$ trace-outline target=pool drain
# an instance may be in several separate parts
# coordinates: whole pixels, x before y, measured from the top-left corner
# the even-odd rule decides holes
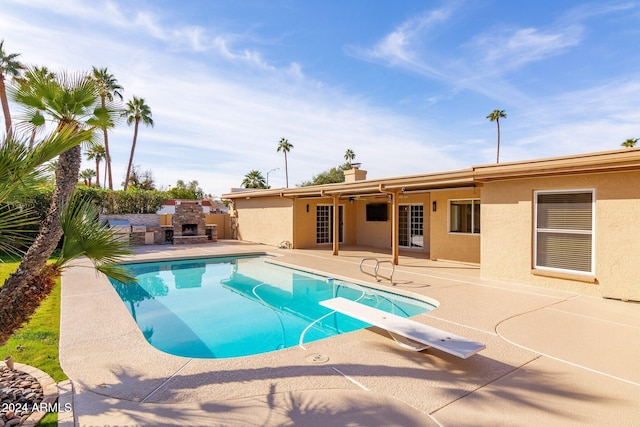
[[[307,361],[318,364],[327,362],[329,359],[329,357],[325,355],[321,354],[312,354],[306,358]]]

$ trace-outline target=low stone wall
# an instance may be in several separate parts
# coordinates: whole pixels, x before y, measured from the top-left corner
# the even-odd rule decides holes
[[[148,226],[154,227],[160,225],[160,214],[115,214],[113,215],[100,215],[100,220],[103,221],[114,219],[125,220],[129,222],[133,226]]]

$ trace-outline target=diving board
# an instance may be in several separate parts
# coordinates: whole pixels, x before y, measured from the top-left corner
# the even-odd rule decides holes
[[[461,358],[465,359],[486,348],[484,344],[423,324],[413,320],[390,313],[350,300],[340,297],[318,302],[322,306],[380,328],[386,330],[399,345],[417,352],[429,347],[435,348]]]

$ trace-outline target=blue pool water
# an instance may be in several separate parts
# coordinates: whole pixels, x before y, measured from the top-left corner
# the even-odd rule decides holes
[[[309,342],[370,326],[321,306],[319,301],[339,296],[406,317],[432,310],[433,306],[424,302],[391,293],[379,291],[354,284],[272,264],[267,261],[268,257],[235,257],[132,264],[123,266],[137,277],[139,284],[126,286],[117,282],[111,283],[127,307],[149,343],[160,350],[175,355],[198,358],[222,358],[243,356],[268,352]]]

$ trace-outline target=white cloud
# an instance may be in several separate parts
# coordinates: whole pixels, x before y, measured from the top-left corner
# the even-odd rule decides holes
[[[478,62],[482,64],[487,74],[502,74],[532,62],[539,61],[564,52],[569,48],[577,45],[582,41],[583,28],[578,25],[573,25],[559,30],[551,30],[545,31],[534,28],[525,28],[506,30],[500,30],[484,33],[475,37],[468,45],[468,50],[474,52]]]
[[[355,46],[346,46],[346,51],[352,55],[368,61],[384,63],[391,66],[406,68],[417,73],[438,78],[445,78],[439,70],[424,60],[424,54],[419,52],[417,48],[423,45],[423,40],[430,38],[430,32],[449,19],[458,6],[453,2],[442,8],[426,12],[420,15],[407,20],[383,38],[371,48],[363,48]]]

